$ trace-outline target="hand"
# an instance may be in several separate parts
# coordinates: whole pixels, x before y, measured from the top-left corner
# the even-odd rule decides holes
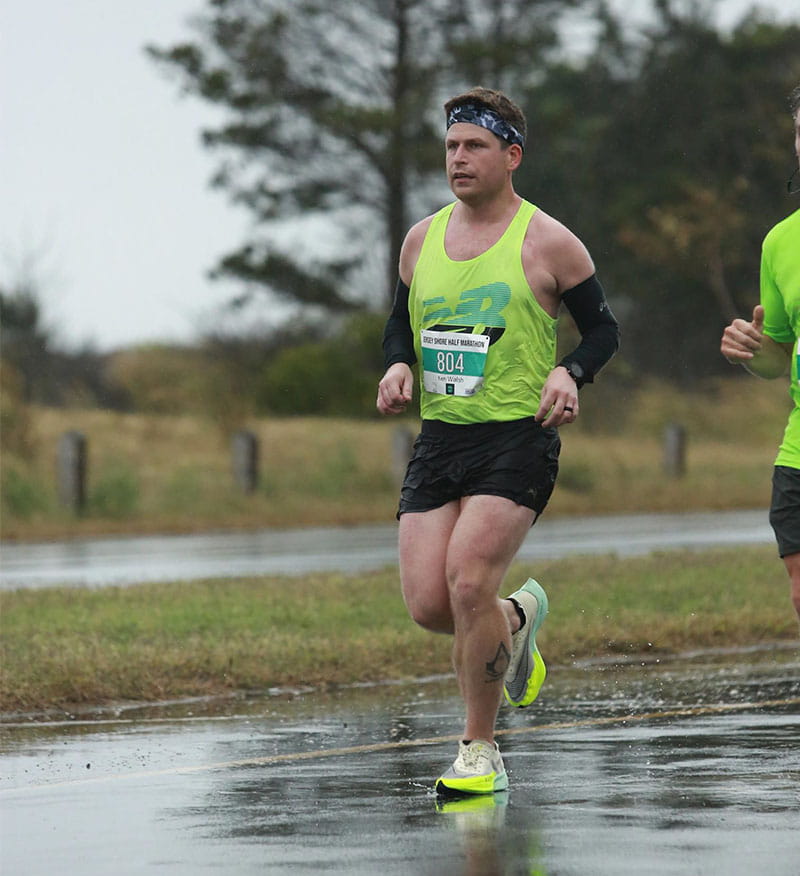
[[[737,318],[729,325],[724,330],[720,347],[722,355],[732,364],[741,364],[752,359],[762,348],[763,337],[764,309],[760,304],[754,307],[752,321]]]
[[[396,363],[388,368],[379,384],[376,404],[378,411],[382,414],[399,414],[405,411],[408,404],[412,399],[413,381],[413,374],[410,367],[405,363]]]
[[[540,406],[536,414],[536,419],[541,422],[543,427],[558,426],[573,423],[579,414],[578,391],[575,381],[563,366],[557,366],[549,375],[542,390]]]

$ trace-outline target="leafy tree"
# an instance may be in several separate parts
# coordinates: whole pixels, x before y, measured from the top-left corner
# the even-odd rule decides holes
[[[214,182],[254,216],[254,236],[234,252],[222,257],[214,273],[239,278],[252,290],[265,288],[278,298],[326,312],[348,312],[370,304],[385,307],[391,300],[401,242],[411,220],[446,201],[442,167],[442,103],[445,96],[483,80],[498,87],[509,87],[536,76],[539,61],[558,44],[557,14],[575,0],[352,0],[340,3],[275,0],[209,0],[195,24],[197,39],[167,48],[149,47],[150,55],[169,69],[178,71],[186,91],[224,109],[225,123],[204,133],[205,144],[223,154]]]
[[[325,315],[324,336],[331,336],[330,314],[385,307],[390,300],[400,244],[410,222],[449,199],[442,176],[442,101],[453,92],[478,83],[506,89],[523,105],[529,120],[528,154],[516,178],[517,190],[572,227],[589,246],[623,327],[623,355],[636,373],[649,372],[690,382],[726,367],[717,351],[720,330],[733,313],[749,313],[757,292],[758,253],[765,230],[793,208],[783,189],[793,159],[784,98],[800,78],[800,28],[749,14],[730,32],[719,32],[711,22],[712,1],[655,0],[653,19],[635,31],[599,0],[389,0],[356,0],[338,4],[281,0],[208,0],[196,24],[196,40],[149,53],[166,68],[178,73],[186,91],[223,109],[224,122],[203,137],[222,156],[214,182],[254,216],[253,238],[220,260],[215,272],[241,278],[249,294],[263,289],[302,308],[306,327],[311,311]],[[573,7],[596,24],[596,40],[583,51],[562,51],[559,33],[563,11]]]
[[[121,409],[128,405],[128,398],[124,390],[114,383],[107,374],[108,357],[88,347],[71,351],[63,349],[52,331],[46,324],[36,284],[33,280],[21,280],[11,285],[7,291],[0,289],[0,345],[3,372],[8,375],[8,382],[16,387],[14,397],[23,405],[32,403],[55,405],[70,403],[86,403]]]
[[[735,314],[749,314],[757,298],[760,243],[769,226],[798,206],[785,196],[785,181],[792,167],[791,132],[785,97],[800,79],[800,26],[778,25],[749,14],[728,34],[713,28],[702,5],[685,7],[674,0],[658,0],[655,19],[640,33],[623,31],[612,17],[607,18],[597,47],[588,58],[552,67],[543,83],[532,90],[526,99],[533,128],[548,135],[538,154],[521,169],[520,180],[589,244],[623,327],[623,353],[636,369],[696,384],[699,375],[717,373],[727,367],[717,351],[722,327]]]
[[[0,290],[0,347],[5,367],[11,367],[17,372],[22,401],[42,400],[49,371],[50,334],[44,325],[38,297],[33,289],[26,284],[10,291]]]

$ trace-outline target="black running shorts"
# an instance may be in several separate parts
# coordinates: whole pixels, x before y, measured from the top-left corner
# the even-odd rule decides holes
[[[775,466],[773,473],[773,487],[769,519],[777,541],[780,556],[785,557],[800,552],[800,470],[784,466]]]
[[[543,511],[552,493],[557,476],[560,438],[555,428],[544,429],[534,417],[514,421],[456,425],[433,420],[423,420],[421,432],[415,443],[401,491],[398,514],[431,510],[466,496],[477,495],[492,495],[501,496],[533,509],[538,515]]]

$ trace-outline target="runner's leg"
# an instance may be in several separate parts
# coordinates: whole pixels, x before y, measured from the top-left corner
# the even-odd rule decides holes
[[[800,553],[794,553],[784,557],[784,563],[791,580],[791,596],[794,607],[799,619],[800,619]]]
[[[409,512],[401,514],[399,525],[399,550],[401,585],[404,599],[411,618],[422,627],[433,632],[452,634],[454,630],[446,574],[446,564],[449,542],[460,512],[459,501],[452,501],[438,508],[423,512]]]
[[[535,512],[508,499],[496,496],[479,495],[462,498],[461,510],[450,537],[446,563],[446,571],[455,636],[453,659],[466,710],[464,739],[493,740],[496,717],[503,695],[503,683],[511,652],[511,605],[497,596],[504,577],[532,524]]]

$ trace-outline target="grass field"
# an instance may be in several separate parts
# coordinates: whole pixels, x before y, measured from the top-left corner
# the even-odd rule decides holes
[[[37,711],[132,700],[145,701],[246,690],[262,693],[273,687],[338,685],[361,681],[410,678],[450,671],[450,638],[423,632],[408,619],[399,590],[396,570],[356,576],[314,574],[298,579],[278,577],[190,582],[92,590],[60,589],[10,592],[0,595],[3,623],[0,711]],[[548,589],[551,612],[537,640],[550,667],[582,658],[673,654],[688,648],[747,646],[797,638],[798,626],[789,600],[786,576],[772,546],[735,551],[673,552],[637,558],[591,557],[515,565],[508,579],[511,584],[533,575]]]

